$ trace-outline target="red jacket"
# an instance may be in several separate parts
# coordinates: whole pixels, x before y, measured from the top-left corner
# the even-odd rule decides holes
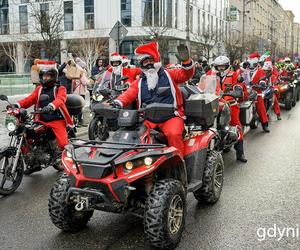
[[[128,80],[125,81],[131,83],[138,78],[136,77],[138,76],[142,73],[140,68],[126,68],[122,67],[122,72],[121,77],[123,76],[127,76],[129,77]],[[110,67],[109,67],[107,71],[110,73],[112,73],[112,69],[114,68]]]
[[[55,109],[59,109],[64,117],[68,127],[74,127],[72,119],[69,113],[65,104],[67,98],[66,89],[66,88],[62,86],[58,86],[55,92],[55,99],[51,104]],[[18,102],[19,106],[26,109],[32,106],[33,105],[35,105],[35,108],[39,108],[39,99],[41,92],[42,88],[41,84],[27,97],[23,99]],[[39,116],[38,113],[35,117],[36,120],[39,120]]]
[[[176,105],[178,116],[184,117],[183,99],[178,85],[179,85],[190,79],[194,74],[195,69],[194,64],[190,66],[185,67],[183,64],[182,68],[172,69],[164,69],[169,79],[173,96],[176,101]],[[126,107],[134,101],[137,100],[138,102],[138,107],[139,109],[141,104],[140,101],[140,91],[141,93],[139,86],[142,80],[140,79],[136,79],[125,92],[117,98],[117,101],[121,102],[123,107]]]
[[[265,76],[266,78],[266,74],[263,69],[259,68],[257,68],[257,70],[253,73],[251,77],[251,81],[253,84],[257,84],[257,85],[262,81],[266,81]],[[257,92],[258,93],[262,93],[262,90],[258,89]]]

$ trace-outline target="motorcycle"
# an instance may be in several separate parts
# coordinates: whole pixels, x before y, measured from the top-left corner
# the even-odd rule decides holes
[[[150,104],[138,110],[121,110],[107,105],[101,109],[101,116],[118,120],[119,129],[109,137],[107,141],[72,140],[63,153],[62,160],[66,173],[55,182],[50,193],[49,204],[49,215],[54,225],[64,231],[77,232],[85,226],[96,210],[118,213],[130,213],[143,218],[145,234],[153,246],[163,249],[174,249],[180,241],[184,227],[187,209],[187,193],[192,192],[198,201],[207,204],[213,204],[218,201],[222,190],[224,165],[222,155],[216,150],[215,146],[219,138],[216,130],[212,128],[218,112],[218,98],[215,93],[211,94],[200,92],[196,86],[182,86],[186,113],[185,124],[187,128],[184,138],[185,152],[183,156],[176,148],[167,146],[165,136],[157,130],[147,130],[143,124],[144,119],[154,120],[163,116],[174,115],[174,105],[166,104]],[[158,88],[157,95],[168,95],[171,91],[170,87]]]
[[[1,149],[0,152],[0,195],[10,195],[18,188],[21,183],[25,170],[39,166],[46,168],[50,166],[59,171],[63,170],[61,163],[61,154],[57,147],[54,134],[51,128],[48,127],[44,124],[34,121],[33,117],[36,114],[41,114],[42,110],[37,110],[29,113],[26,109],[20,108],[8,108],[7,112],[8,115],[16,117],[16,125],[13,130],[9,132],[10,140],[9,146]],[[67,102],[73,105],[68,109],[70,113],[75,114],[79,111],[78,106],[78,96],[70,95]],[[48,100],[49,96],[47,95],[40,95],[40,101],[42,102]],[[6,95],[0,95],[0,100],[8,102],[11,105]],[[68,134],[70,138],[74,135],[74,131],[69,128]]]
[[[110,81],[110,79],[106,80],[102,85],[96,86],[93,92],[90,108],[93,114],[93,118],[89,124],[88,131],[88,136],[90,140],[95,140],[97,139],[102,140],[106,140],[109,135],[109,131],[114,131],[118,129],[117,122],[106,117],[101,116],[98,111],[104,106],[103,103],[105,102],[109,103],[118,97],[121,93],[125,91],[129,86],[128,84],[124,84],[120,85],[121,81],[125,81],[129,78],[126,75],[117,81],[114,88],[110,88],[106,87]]]

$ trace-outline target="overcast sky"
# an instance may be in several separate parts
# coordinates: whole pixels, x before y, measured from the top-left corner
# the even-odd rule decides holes
[[[288,10],[292,10],[295,16],[295,21],[299,23],[300,23],[300,9],[299,4],[300,6],[300,1],[298,0],[279,0],[279,2],[284,9]]]

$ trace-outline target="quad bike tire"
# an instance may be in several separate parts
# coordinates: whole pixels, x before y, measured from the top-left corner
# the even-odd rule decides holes
[[[6,196],[11,194],[15,192],[18,187],[19,187],[21,183],[23,178],[23,174],[24,168],[23,162],[20,156],[18,163],[16,173],[16,175],[12,184],[10,187],[5,187],[3,186],[5,184],[6,180],[7,180],[6,175],[10,175],[11,166],[10,169],[6,164],[3,174],[0,174],[0,195]],[[2,160],[8,161],[7,160],[14,157],[13,156],[12,154],[11,154],[2,154],[0,157],[0,161],[2,165]],[[2,186],[2,181],[3,183],[3,185]],[[5,178],[5,180],[2,179]]]
[[[295,107],[297,103],[297,98],[296,87],[293,92],[292,105],[292,107]]]
[[[223,185],[224,164],[222,156],[219,152],[213,150],[208,153],[208,154],[203,174],[203,183],[200,189],[196,190],[194,193],[195,198],[201,203],[206,204],[213,204],[217,202],[219,200],[221,193]]]
[[[184,228],[186,212],[186,193],[182,184],[180,181],[172,179],[165,179],[155,183],[146,201],[144,216],[144,231],[151,244],[157,248],[162,249],[174,249],[180,241],[182,233]],[[174,212],[173,207],[175,207],[177,212]]]
[[[50,193],[50,196],[48,204],[49,215],[51,220],[55,226],[64,231],[69,232],[76,232],[84,228],[92,216],[94,211],[92,210],[79,212],[75,210],[75,203],[67,203],[66,199],[68,190],[70,186],[70,181],[66,174],[64,174],[54,183]]]
[[[285,109],[287,110],[291,110],[292,108],[293,97],[292,92],[288,92],[290,93],[287,93],[285,98],[285,102],[284,106],[285,104]]]
[[[102,121],[98,118],[94,117],[91,121],[88,128],[88,134],[89,140],[94,140],[98,139],[102,141],[103,140],[107,139],[108,135],[108,133],[106,130],[104,134],[99,135],[99,128],[102,124]]]

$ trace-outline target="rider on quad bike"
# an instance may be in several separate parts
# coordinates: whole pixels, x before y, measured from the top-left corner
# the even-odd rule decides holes
[[[237,126],[239,133],[239,139],[234,146],[236,153],[236,159],[246,164],[247,160],[244,154],[243,139],[243,130],[242,125],[239,118],[240,110],[238,103],[238,101],[241,101],[247,97],[248,93],[247,89],[243,82],[238,82],[238,73],[234,72],[229,69],[230,65],[230,59],[225,56],[219,56],[214,60],[213,64],[213,68],[206,75],[211,75],[216,74],[220,79],[220,84],[219,89],[217,89],[218,92],[222,91],[225,93],[236,93],[237,96],[240,96],[240,98],[235,98],[231,96],[226,96],[219,101],[229,103],[231,112],[231,116],[230,125],[233,126]],[[216,94],[219,95],[219,93]]]
[[[264,71],[258,64],[260,56],[258,53],[253,53],[249,55],[248,60],[250,72],[250,76],[251,82],[253,86],[258,85],[265,84],[265,79],[266,75]],[[262,90],[259,88],[256,90],[258,94],[256,105],[257,113],[259,117],[264,132],[269,133],[270,131],[268,125],[268,118],[263,98],[262,97]]]
[[[27,97],[21,100],[15,104],[13,104],[14,107],[25,108],[25,109],[35,105],[35,110],[42,109],[41,114],[35,114],[35,120],[51,128],[55,134],[58,148],[57,151],[57,157],[60,153],[68,143],[67,126],[73,128],[73,122],[65,104],[67,99],[66,88],[57,84],[58,70],[57,72],[56,63],[52,61],[39,61],[38,66],[40,70],[39,74],[40,78],[40,85]],[[28,169],[24,171],[24,174],[30,174],[36,171],[40,171],[42,169],[39,165]],[[44,101],[40,101],[40,95],[45,95],[49,96],[48,100]]]
[[[278,71],[275,66],[272,65],[272,62],[270,57],[268,57],[265,61],[263,67],[261,68],[265,71],[267,78],[267,83],[272,86],[273,86],[275,90],[274,93],[274,111],[277,116],[277,120],[281,120],[280,111],[279,101],[280,95],[278,88],[274,85],[278,82],[279,75]]]
[[[186,46],[182,45],[178,47],[178,58],[182,63],[182,68],[169,70],[162,67],[160,60],[160,55],[158,51],[158,45],[155,41],[136,48],[135,53],[139,61],[142,72],[141,78],[134,81],[130,86],[128,90],[121,95],[114,101],[114,105],[124,108],[137,99],[138,104],[138,108],[154,103],[173,104],[176,110],[173,115],[166,117],[161,117],[157,120],[146,120],[145,124],[148,130],[153,129],[158,127],[164,134],[166,136],[169,146],[172,146],[178,149],[183,156],[184,152],[184,144],[182,135],[184,130],[184,116],[183,99],[178,85],[190,79],[194,73],[194,64],[190,57],[189,52]],[[156,95],[159,87],[170,87],[171,91],[163,96]]]

